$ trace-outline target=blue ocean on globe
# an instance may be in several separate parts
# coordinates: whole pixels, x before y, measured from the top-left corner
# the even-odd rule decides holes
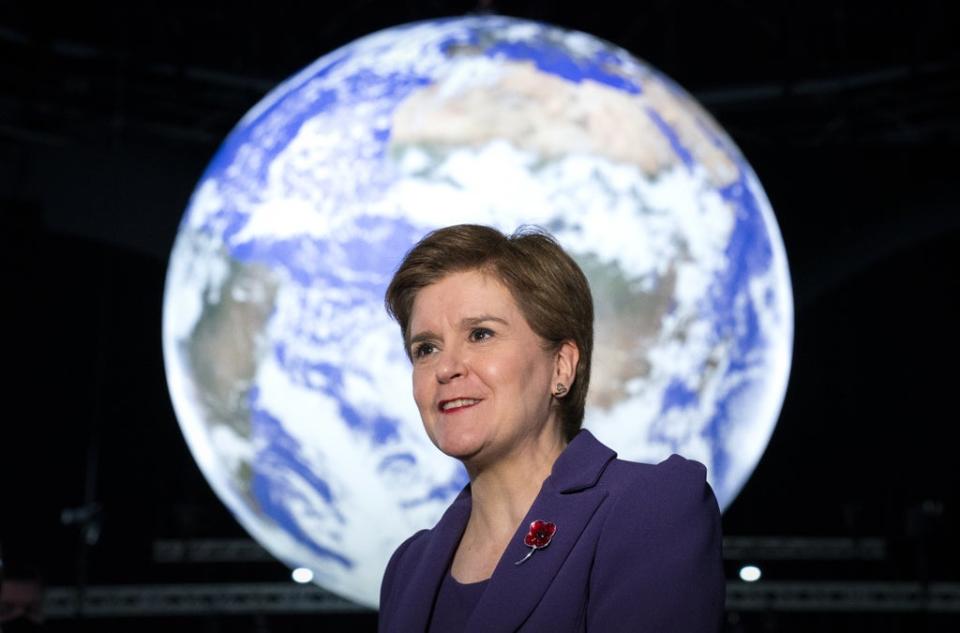
[[[590,35],[523,20],[487,15],[414,23],[371,34],[326,55],[273,90],[232,131],[203,174],[186,211],[170,259],[164,300],[163,343],[170,392],[183,433],[210,485],[251,535],[290,567],[308,567],[323,587],[362,604],[376,606],[380,579],[392,549],[416,530],[433,525],[468,480],[461,465],[436,451],[423,432],[411,394],[410,369],[398,328],[383,311],[383,293],[403,254],[431,229],[464,222],[482,223],[510,232],[525,224],[547,228],[577,260],[589,278],[596,306],[594,366],[585,426],[627,460],[657,462],[676,452],[705,464],[722,508],[731,503],[761,457],[779,416],[791,363],[793,309],[787,261],[772,209],[750,165],[711,116],[671,80],[627,52]]]

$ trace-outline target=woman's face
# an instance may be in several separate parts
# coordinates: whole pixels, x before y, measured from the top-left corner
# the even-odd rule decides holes
[[[572,343],[564,344],[557,352],[545,349],[541,338],[532,330],[506,287],[494,277],[477,270],[450,274],[418,292],[414,302],[410,323],[414,397],[429,437],[442,452],[466,462],[489,463],[529,444],[561,432],[551,401],[551,388],[559,381],[570,387],[576,349]]]

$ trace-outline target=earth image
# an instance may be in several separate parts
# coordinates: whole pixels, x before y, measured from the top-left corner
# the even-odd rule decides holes
[[[417,529],[432,526],[468,480],[461,465],[438,452],[425,436],[412,396],[410,370],[398,328],[383,309],[383,293],[403,254],[431,229],[464,222],[487,224],[509,233],[524,224],[545,227],[576,258],[590,280],[596,307],[596,345],[585,426],[626,459],[655,463],[676,452],[705,464],[722,509],[731,503],[754,469],[777,422],[791,363],[794,312],[786,256],[771,207],[750,165],[710,115],[669,78],[619,48],[586,34],[522,20],[488,15],[415,23],[374,33],[328,54],[275,88],[238,123],[203,173],[182,221],[169,261],[163,309],[163,342],[168,384],[178,419],[191,451],[213,489],[250,534],[282,562],[314,571],[316,583],[355,602],[376,607],[380,578],[393,548]]]

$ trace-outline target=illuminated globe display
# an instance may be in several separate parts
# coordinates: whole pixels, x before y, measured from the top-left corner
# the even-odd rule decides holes
[[[225,140],[196,187],[171,253],[164,300],[163,339],[168,385],[183,433],[208,482],[245,528],[274,555],[292,567],[309,567],[319,585],[359,603],[376,606],[380,579],[390,553],[408,534],[434,524],[468,480],[461,465],[438,452],[424,433],[411,393],[410,369],[398,328],[383,309],[383,293],[404,252],[432,228],[466,222],[492,225],[508,233],[527,223],[547,228],[578,261],[590,280],[596,307],[596,344],[586,427],[629,460],[656,462],[675,452],[705,463],[722,508],[733,500],[761,456],[779,415],[789,370],[793,328],[792,299],[784,250],[771,208],[755,175],[730,139],[695,101],[669,79],[623,50],[588,35],[506,17],[479,16],[410,24],[375,33],[334,51],[279,86],[252,109]]]

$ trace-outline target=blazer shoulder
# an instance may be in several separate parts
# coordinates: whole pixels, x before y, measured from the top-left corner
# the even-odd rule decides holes
[[[433,530],[429,529],[421,529],[409,537],[398,547],[393,556],[398,558],[406,554],[410,549],[410,553],[415,555],[419,551],[426,547],[429,537]]]
[[[410,536],[394,551],[389,560],[381,582],[380,599],[380,605],[381,611],[389,600],[394,590],[395,585],[394,578],[409,576],[410,567],[418,560],[428,541],[431,530],[423,529]]]
[[[601,482],[614,500],[615,513],[639,519],[643,517],[646,524],[652,517],[671,522],[680,521],[682,517],[705,516],[719,513],[718,505],[712,489],[707,481],[707,469],[703,464],[677,455],[672,455],[667,459],[657,464],[636,463],[618,459],[611,463]]]
[[[610,465],[601,484],[607,486],[612,500],[598,536],[591,581],[587,628],[593,630],[640,630],[714,633],[719,630],[725,597],[719,508],[706,478],[707,470],[701,463],[675,455],[658,464],[643,464],[617,460]]]
[[[398,571],[409,564],[418,560],[420,555],[426,547],[432,530],[428,529],[422,529],[407,538],[393,553],[387,566],[387,574],[394,570]]]
[[[635,490],[635,486],[640,485],[651,492],[679,490],[686,488],[698,489],[706,483],[707,468],[699,462],[685,458],[673,453],[669,458],[657,464],[640,463],[617,459],[612,462],[608,468],[603,482],[615,492],[619,489]]]

